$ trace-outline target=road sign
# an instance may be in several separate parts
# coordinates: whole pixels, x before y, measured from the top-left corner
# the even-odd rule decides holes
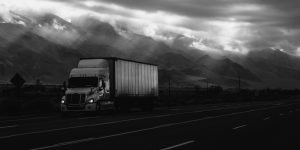
[[[17,72],[10,81],[10,82],[16,86],[17,87],[21,87],[25,82],[25,81]]]

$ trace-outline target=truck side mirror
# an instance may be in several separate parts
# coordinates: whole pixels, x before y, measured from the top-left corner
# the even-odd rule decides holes
[[[102,88],[105,89],[106,87],[106,85],[104,81],[102,83]]]
[[[106,87],[104,80],[100,80],[99,85],[99,87],[105,89],[105,85]]]

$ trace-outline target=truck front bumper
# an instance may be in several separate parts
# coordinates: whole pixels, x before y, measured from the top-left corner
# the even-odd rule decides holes
[[[96,103],[91,103],[93,104],[85,104],[84,106],[76,105],[69,105],[61,104],[61,112],[81,112],[79,111],[83,112],[86,112],[97,111],[97,107]]]

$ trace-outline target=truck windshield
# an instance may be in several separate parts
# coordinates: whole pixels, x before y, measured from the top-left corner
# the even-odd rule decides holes
[[[71,88],[75,88],[90,87],[97,87],[98,85],[98,78],[96,77],[71,77],[69,80],[69,86],[67,87]]]

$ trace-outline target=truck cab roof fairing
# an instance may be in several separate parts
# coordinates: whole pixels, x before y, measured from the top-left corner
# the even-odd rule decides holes
[[[70,73],[70,77],[98,77],[99,75],[103,75],[108,76],[108,69],[104,68],[76,68],[72,69]]]
[[[134,60],[127,59],[116,57],[90,57],[88,58],[80,58],[80,62],[82,60],[89,60],[98,59],[113,60],[113,61],[122,60],[132,62],[143,64],[154,65],[154,66],[158,66],[159,65],[155,64],[143,62],[138,61]]]
[[[108,60],[104,59],[84,59],[80,60],[78,64],[78,68],[108,68],[109,66]]]

